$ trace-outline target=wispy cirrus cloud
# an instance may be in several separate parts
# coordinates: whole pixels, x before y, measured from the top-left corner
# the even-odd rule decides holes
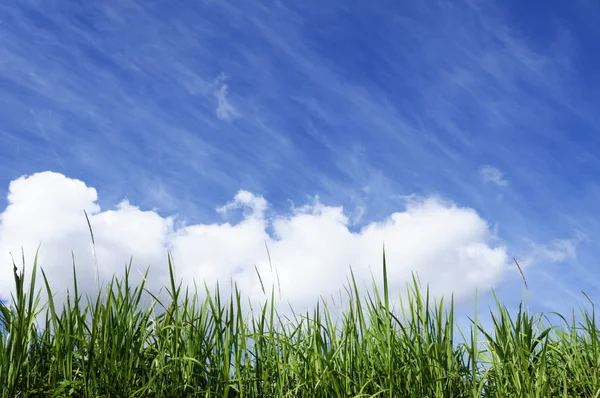
[[[508,181],[504,178],[504,174],[497,168],[488,165],[480,167],[479,172],[480,176],[484,183],[492,183],[500,187],[504,187],[508,185]]]
[[[226,83],[227,76],[222,73],[216,81],[218,87],[214,93],[217,103],[216,110],[216,114],[219,119],[224,120],[230,120],[232,117],[239,116],[236,110],[230,101],[228,93],[229,87]]]
[[[216,91],[215,96],[217,100],[217,104],[216,113],[218,118],[224,120],[229,120],[236,113],[234,108],[231,104],[228,99],[228,85],[224,84]]]
[[[571,259],[572,260],[576,258],[577,246],[579,242],[577,239],[556,239],[546,244],[538,244],[531,242],[530,254],[521,262],[528,265],[535,263],[541,264],[549,262],[561,262],[567,259]]]

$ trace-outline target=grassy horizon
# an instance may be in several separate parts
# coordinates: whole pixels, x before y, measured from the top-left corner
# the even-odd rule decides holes
[[[326,302],[318,303],[313,310],[284,320],[276,310],[274,289],[260,310],[242,311],[242,294],[236,285],[226,301],[222,299],[218,286],[211,292],[205,285],[206,298],[199,300],[198,291],[182,290],[174,278],[174,265],[168,256],[170,278],[169,303],[163,303],[141,284],[132,287],[129,281],[130,263],[121,279],[114,278],[93,298],[89,296],[84,301],[78,290],[75,262],[73,266],[73,289],[62,308],[56,308],[46,275],[41,271],[48,302],[40,304],[40,291],[36,291],[37,253],[33,262],[29,286],[24,283],[25,263],[20,273],[14,263],[15,294],[10,303],[0,303],[0,379],[1,397],[281,397],[600,397],[600,349],[593,302],[592,312],[582,311],[583,321],[577,324],[573,310],[570,321],[558,314],[563,323],[560,327],[542,322],[543,315],[533,316],[521,305],[514,319],[494,295],[497,307],[491,314],[493,326],[489,331],[482,327],[475,312],[470,329],[458,340],[455,331],[453,299],[432,302],[428,287],[423,294],[415,278],[407,287],[406,303],[400,305],[401,312],[394,313],[387,281],[387,267],[384,250],[382,268],[383,291],[379,292],[373,280],[373,294],[361,295],[351,271],[347,306],[335,320]],[[149,307],[141,305],[144,293],[153,300]],[[160,315],[154,316],[154,308],[164,308]]]

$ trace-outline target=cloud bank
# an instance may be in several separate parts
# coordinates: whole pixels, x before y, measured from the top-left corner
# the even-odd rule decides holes
[[[41,244],[39,260],[56,292],[63,291],[71,286],[72,252],[75,257],[80,288],[85,293],[95,293],[94,271],[89,233],[83,210],[87,211],[94,231],[99,278],[104,282],[115,274],[120,275],[133,255],[133,270],[151,268],[147,283],[154,291],[168,283],[167,253],[172,252],[177,278],[193,288],[194,280],[202,292],[204,281],[210,288],[218,281],[223,290],[227,290],[233,280],[245,295],[258,300],[265,298],[254,266],[259,270],[268,295],[272,285],[280,287],[282,303],[291,303],[295,310],[305,310],[312,307],[320,296],[326,298],[337,295],[347,280],[350,265],[360,286],[370,285],[372,276],[380,280],[382,247],[385,242],[390,288],[397,293],[411,280],[411,271],[417,272],[422,283],[428,283],[436,296],[454,294],[457,301],[472,297],[476,289],[486,291],[499,282],[510,265],[505,247],[491,244],[496,241],[487,222],[471,209],[459,207],[435,197],[404,200],[401,210],[393,213],[383,220],[367,224],[355,232],[350,231],[351,220],[342,207],[325,205],[316,198],[305,206],[291,208],[288,214],[272,214],[265,198],[247,191],[239,191],[231,201],[216,209],[224,218],[241,209],[243,216],[240,221],[188,225],[175,216],[165,217],[154,211],[144,211],[124,199],[112,210],[100,209],[96,190],[82,182],[54,172],[44,172],[18,178],[10,183],[7,208],[0,214],[0,298],[6,300],[13,288],[10,251],[19,262],[22,246],[30,265],[37,246]]]

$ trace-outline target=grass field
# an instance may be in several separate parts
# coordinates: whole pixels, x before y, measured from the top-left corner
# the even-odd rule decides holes
[[[48,303],[41,303],[35,281],[43,282],[43,290],[52,291],[43,272],[37,269],[37,255],[31,270],[31,282],[25,287],[23,271],[14,271],[16,293],[10,303],[0,305],[0,385],[2,397],[134,397],[557,397],[600,397],[600,346],[594,311],[582,311],[577,323],[574,311],[558,325],[545,324],[541,315],[534,318],[523,306],[512,319],[507,309],[496,300],[497,307],[492,313],[493,329],[484,331],[474,313],[471,329],[455,337],[452,300],[432,303],[427,289],[423,294],[416,281],[408,287],[408,300],[401,305],[389,293],[384,255],[382,293],[374,287],[374,294],[361,294],[351,273],[346,306],[341,316],[334,319],[325,302],[318,303],[312,312],[297,315],[290,320],[277,315],[274,293],[263,307],[249,312],[242,310],[242,294],[237,289],[224,301],[218,289],[206,290],[207,298],[200,300],[197,292],[184,291],[176,283],[173,265],[169,258],[170,282],[168,303],[161,303],[155,295],[152,306],[142,305],[143,296],[151,294],[142,285],[130,286],[128,266],[122,279],[115,278],[95,297],[82,298],[77,289],[76,271],[73,265],[74,285],[65,305],[57,309],[50,293]]]

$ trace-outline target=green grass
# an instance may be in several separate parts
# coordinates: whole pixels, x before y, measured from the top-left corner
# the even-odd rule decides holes
[[[274,288],[262,308],[243,312],[242,295],[235,286],[227,300],[222,300],[218,285],[212,292],[205,286],[205,298],[201,299],[197,289],[183,291],[174,278],[174,267],[169,256],[170,283],[168,303],[161,303],[157,296],[151,296],[152,306],[144,305],[151,293],[142,286],[130,286],[130,263],[121,279],[115,278],[94,297],[82,297],[78,291],[76,270],[73,263],[74,284],[63,308],[56,308],[45,274],[41,271],[41,279],[50,299],[42,305],[35,282],[40,279],[36,258],[31,269],[30,283],[25,287],[23,269],[20,273],[14,265],[15,293],[10,303],[0,305],[0,385],[2,397],[135,397],[483,397],[600,397],[600,374],[599,337],[593,305],[591,314],[582,310],[583,322],[577,323],[574,312],[558,326],[545,325],[542,316],[534,317],[522,306],[514,319],[496,298],[497,307],[492,313],[493,329],[487,331],[482,328],[475,313],[470,330],[459,340],[455,334],[453,300],[432,302],[427,288],[424,293],[414,279],[397,311],[389,291],[384,253],[383,266],[383,292],[379,292],[373,282],[373,294],[361,294],[351,273],[346,307],[338,317],[333,316],[325,301],[319,302],[312,311],[287,320],[276,312]]]

